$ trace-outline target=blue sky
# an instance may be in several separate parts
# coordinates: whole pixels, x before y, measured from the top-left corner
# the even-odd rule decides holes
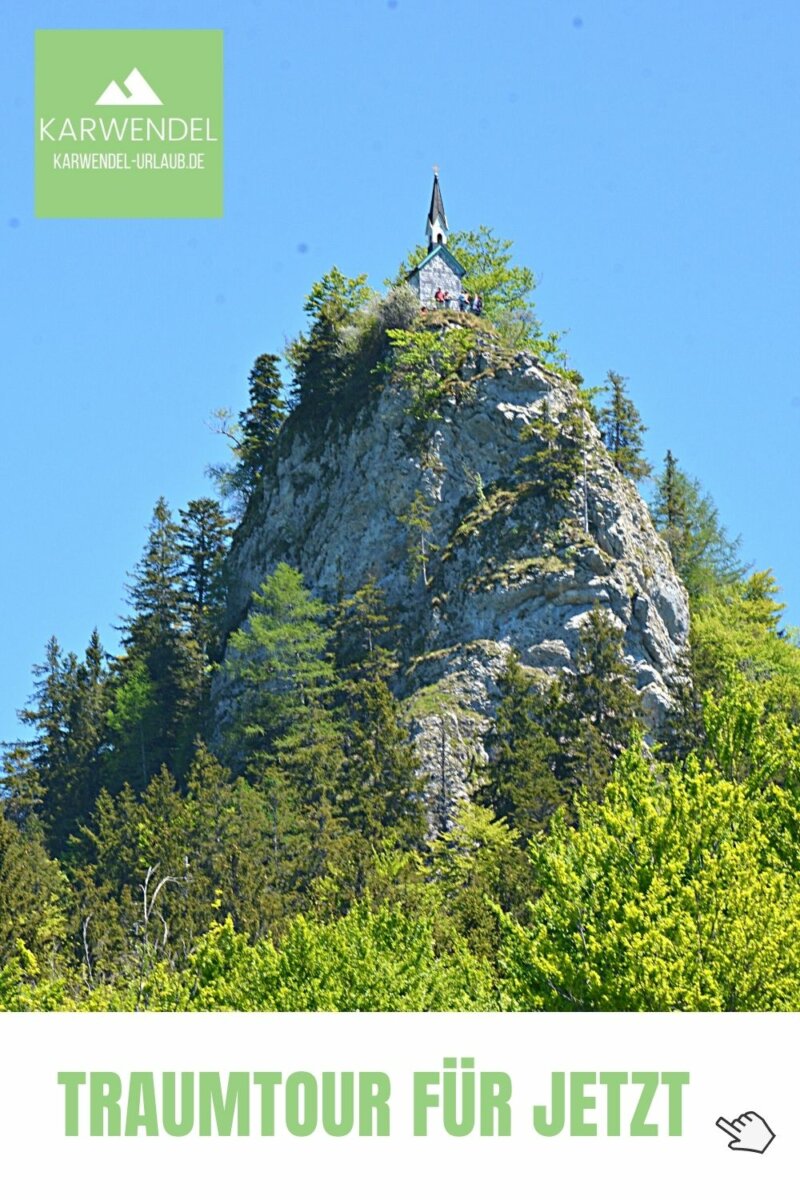
[[[175,508],[210,490],[204,467],[224,454],[207,421],[213,408],[243,406],[248,369],[259,352],[280,350],[301,325],[303,295],[332,263],[379,284],[423,233],[433,162],[438,162],[451,227],[493,226],[538,273],[538,311],[547,328],[567,329],[571,361],[594,383],[611,368],[625,374],[647,425],[649,454],[657,463],[670,446],[684,468],[701,479],[754,566],[775,568],[793,622],[800,622],[800,579],[794,525],[798,496],[796,445],[800,430],[798,169],[800,7],[788,0],[497,0],[491,5],[473,0],[116,0],[29,3],[6,6],[0,57],[4,139],[3,158],[0,496],[3,584],[0,593],[0,739],[17,736],[15,712],[30,695],[30,668],[54,632],[66,648],[82,651],[95,624],[112,650],[128,571],[139,557],[153,503],[162,492]],[[220,220],[37,220],[32,216],[33,29],[66,27],[208,27],[225,29],[225,217]]]

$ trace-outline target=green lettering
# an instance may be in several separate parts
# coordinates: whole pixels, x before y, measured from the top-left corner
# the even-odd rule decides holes
[[[596,1083],[596,1074],[587,1072],[571,1072],[570,1077],[570,1136],[597,1136],[597,1124],[584,1121],[584,1112],[596,1108],[596,1098],[585,1094],[585,1086]]]
[[[688,1072],[663,1072],[661,1076],[661,1082],[667,1086],[668,1092],[668,1136],[682,1136],[682,1087],[690,1083],[690,1076]]]
[[[58,1072],[57,1083],[65,1087],[64,1100],[65,1128],[65,1135],[72,1137],[79,1135],[79,1088],[85,1084],[86,1077],[84,1072]]]
[[[147,1136],[158,1136],[159,1130],[153,1075],[149,1072],[132,1072],[130,1076],[127,1101],[125,1132],[126,1137],[137,1136],[139,1129],[143,1128]]]
[[[564,1072],[553,1072],[552,1077],[552,1118],[548,1123],[546,1106],[535,1105],[533,1109],[533,1123],[535,1131],[542,1136],[554,1136],[559,1134],[563,1131],[565,1119],[565,1077]]]
[[[89,1081],[90,1091],[90,1136],[121,1136],[121,1110],[120,1101],[122,1090],[121,1080],[117,1074],[109,1072],[91,1072]]]
[[[413,1079],[413,1136],[427,1136],[427,1109],[439,1107],[439,1095],[430,1091],[430,1087],[439,1083],[439,1072],[415,1072]]]
[[[599,1082],[606,1087],[606,1103],[607,1121],[606,1130],[607,1136],[621,1136],[621,1087],[628,1083],[628,1074],[621,1072],[600,1072],[599,1077]]]
[[[657,1124],[645,1122],[659,1083],[659,1076],[657,1072],[634,1072],[631,1077],[633,1084],[642,1084],[642,1092],[631,1121],[631,1136],[657,1136],[658,1132]]]
[[[390,1136],[390,1115],[389,1102],[391,1086],[389,1078],[384,1072],[367,1072],[359,1074],[359,1136],[368,1136]]]
[[[511,1115],[510,1100],[512,1092],[512,1083],[510,1077],[504,1072],[481,1072],[480,1081],[480,1136],[511,1136]]]
[[[282,1074],[274,1072],[256,1072],[253,1076],[253,1081],[261,1090],[261,1136],[274,1136],[275,1130],[275,1088],[282,1082]]]
[[[219,1073],[215,1072],[199,1072],[199,1132],[201,1136],[210,1136],[213,1130],[219,1136],[231,1136],[235,1116],[237,1120],[236,1136],[247,1136],[249,1132],[249,1075],[245,1072],[231,1072],[228,1076],[228,1085],[224,1095]]]
[[[307,1072],[296,1072],[289,1075],[286,1082],[286,1125],[288,1132],[294,1136],[307,1136],[313,1133],[317,1124],[317,1083],[315,1077]]]
[[[322,1123],[324,1131],[331,1136],[338,1137],[347,1135],[352,1131],[354,1120],[354,1077],[352,1072],[342,1072],[339,1081],[339,1085],[337,1089],[337,1075],[333,1072],[322,1072]],[[337,1091],[340,1098],[340,1112],[337,1118]]]
[[[176,1082],[175,1072],[167,1072],[163,1074],[162,1085],[163,1108],[162,1117],[163,1132],[169,1136],[181,1137],[190,1134],[194,1124],[194,1076],[192,1072],[182,1072],[180,1078],[180,1118],[176,1112],[177,1105]]]
[[[458,1137],[465,1136],[473,1131],[475,1120],[475,1076],[474,1069],[461,1070],[459,1084],[459,1073],[455,1070],[445,1070],[443,1080],[443,1123],[445,1131],[451,1136]],[[470,1063],[474,1066],[474,1060],[462,1060]]]

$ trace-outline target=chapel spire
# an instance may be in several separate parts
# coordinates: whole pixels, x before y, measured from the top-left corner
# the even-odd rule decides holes
[[[428,251],[432,251],[436,245],[443,245],[447,243],[447,237],[448,227],[439,182],[438,167],[434,167],[434,179],[431,200],[426,227],[426,233],[428,240]]]

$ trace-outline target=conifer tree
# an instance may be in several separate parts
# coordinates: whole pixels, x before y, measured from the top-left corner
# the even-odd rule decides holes
[[[510,653],[498,682],[500,697],[494,726],[487,740],[489,760],[485,781],[478,793],[479,800],[488,806],[527,842],[544,825],[551,814],[568,796],[561,770],[562,750],[551,729],[557,726],[557,715],[563,703],[561,684],[555,680],[543,694],[536,688],[530,674],[523,669],[516,655]]]
[[[534,450],[520,461],[535,493],[544,497],[550,504],[563,504],[569,500],[575,483],[583,469],[585,448],[582,415],[578,407],[570,406],[556,420],[548,400],[544,398],[539,412],[522,431],[521,440],[534,443]]]
[[[271,755],[279,739],[288,733],[303,710],[323,703],[333,684],[334,670],[330,655],[331,632],[324,626],[328,611],[324,603],[312,597],[304,585],[300,572],[281,562],[252,595],[252,605],[246,624],[230,637],[231,652],[223,669],[234,701],[226,735],[232,757],[241,761],[242,755]]]
[[[200,651],[205,667],[217,660],[221,649],[222,628],[226,598],[225,561],[230,541],[231,524],[217,501],[209,498],[190,501],[186,509],[180,509],[181,522],[177,536],[177,545],[183,559],[182,576],[186,594],[188,624],[190,633]]]
[[[256,359],[248,379],[250,404],[240,414],[241,440],[238,453],[243,479],[243,485],[249,496],[253,493],[269,461],[272,448],[276,441],[287,410],[283,395],[283,385],[279,370],[280,357],[272,354],[262,354]]]
[[[632,670],[623,658],[623,634],[608,614],[596,605],[589,613],[581,629],[575,672],[564,677],[564,711],[572,728],[567,734],[569,769],[573,786],[593,798],[599,798],[611,774],[615,760],[628,745],[640,719],[640,705]]]
[[[19,776],[11,786],[17,792],[33,789],[42,795],[41,814],[51,852],[61,855],[65,852],[70,834],[89,811],[100,788],[102,763],[106,742],[106,675],[103,651],[95,630],[82,662],[72,653],[63,653],[55,637],[48,642],[45,663],[34,667],[35,687],[31,703],[20,714],[22,721],[33,728],[34,735],[28,746],[27,764],[19,756],[15,766],[27,775],[27,783]]]
[[[162,496],[156,503],[149,529],[148,539],[140,562],[131,574],[132,582],[126,587],[132,610],[123,627],[125,645],[134,645],[140,652],[166,655],[172,642],[184,634],[187,606],[187,601],[180,544],[180,528],[174,521],[165,500]]]
[[[346,334],[372,293],[366,285],[366,275],[348,278],[335,266],[313,285],[303,308],[310,321],[308,332],[300,335],[288,348],[287,359],[293,371],[292,394],[295,405],[304,405],[309,410],[314,409],[321,418],[331,411],[347,384],[350,364],[348,360]]]
[[[94,628],[83,659],[78,665],[77,676],[77,702],[74,721],[75,738],[82,788],[89,804],[93,803],[102,785],[104,762],[108,747],[107,713],[108,709],[108,672],[105,652],[101,644],[98,631]]]
[[[0,770],[0,812],[10,821],[19,827],[24,827],[28,819],[39,807],[46,798],[46,791],[42,783],[40,773],[33,760],[30,746],[22,743],[18,743],[5,749],[2,756],[2,770]]]
[[[703,594],[741,579],[744,569],[738,558],[739,539],[730,540],[720,522],[717,509],[709,495],[702,492],[699,483],[684,473],[678,466],[676,457],[668,449],[662,473],[655,479],[655,494],[651,507],[654,522],[669,547],[675,567],[693,599]]]
[[[249,779],[267,796],[276,832],[274,871],[286,878],[287,854],[294,865],[290,891],[305,890],[328,869],[344,832],[339,802],[343,756],[340,716],[335,703],[335,673],[331,652],[332,634],[327,625],[327,605],[311,597],[298,571],[281,562],[253,596],[247,624],[232,635],[224,675],[233,702],[224,733],[228,759],[239,766],[244,765]]]
[[[615,371],[608,371],[608,389],[611,393],[610,402],[600,410],[598,425],[604,441],[614,463],[623,475],[637,481],[649,475],[651,469],[643,454],[643,435],[646,430],[635,405],[626,392],[626,379]]]
[[[421,491],[417,489],[408,510],[399,519],[407,531],[407,572],[411,583],[415,582],[421,576],[425,588],[430,582],[428,567],[430,556],[439,549],[430,538],[432,527],[430,516],[434,508]]]
[[[41,966],[54,967],[63,950],[68,931],[66,879],[55,862],[47,854],[38,824],[34,821],[23,831],[0,810],[0,971],[17,952],[19,941],[23,942],[26,950],[39,958]]]
[[[347,821],[371,844],[388,840],[399,846],[420,845],[427,827],[419,788],[418,761],[389,683],[398,663],[390,647],[397,637],[386,610],[384,595],[372,580],[363,587],[340,603],[334,622],[340,683],[340,704],[345,758],[342,783],[343,802]]]
[[[535,887],[527,854],[523,848],[519,831],[481,804],[462,799],[456,802],[450,826],[434,839],[430,847],[430,861],[426,885],[441,908],[440,924],[454,927],[458,934],[464,937],[471,950],[487,963],[495,963],[499,946],[502,926],[498,916],[498,906],[507,914],[523,917]]]
[[[386,608],[385,595],[374,579],[370,579],[350,597],[342,597],[334,614],[333,631],[337,667],[344,678],[352,680],[382,678],[387,679],[397,670],[398,662],[393,648],[397,640],[397,629],[393,626]]]
[[[147,700],[146,710],[139,712],[137,722],[140,733],[144,731],[143,767],[147,776],[164,764],[179,769],[185,766],[194,731],[193,726],[203,687],[203,666],[201,652],[190,631],[189,612],[190,607],[180,543],[181,531],[162,497],[156,504],[143,556],[134,571],[128,590],[131,612],[122,625],[125,657],[118,661],[112,703],[119,699],[119,690],[133,681],[138,700]],[[125,757],[126,747],[117,745]]]
[[[31,746],[32,760],[38,771],[47,796],[55,798],[59,793],[64,797],[72,792],[71,768],[72,764],[69,744],[70,716],[77,687],[77,659],[75,655],[64,653],[55,637],[51,637],[46,646],[44,662],[33,667],[34,691],[28,707],[19,712],[20,719],[35,731]]]

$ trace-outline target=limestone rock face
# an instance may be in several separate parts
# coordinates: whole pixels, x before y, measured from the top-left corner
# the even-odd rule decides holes
[[[332,422],[326,430],[309,429],[291,418],[282,432],[276,469],[252,502],[230,552],[230,628],[245,620],[251,593],[281,560],[299,569],[314,593],[330,601],[374,578],[382,589],[401,633],[405,661],[399,686],[427,775],[434,816],[444,819],[452,800],[468,791],[473,766],[484,757],[483,736],[497,700],[496,681],[511,648],[527,667],[549,674],[572,670],[582,623],[596,603],[608,611],[624,633],[624,652],[634,670],[647,718],[656,727],[671,705],[671,690],[688,634],[688,598],[637,489],[615,469],[591,420],[585,419],[586,466],[567,505],[550,506],[531,489],[530,446],[519,434],[546,401],[554,419],[579,403],[570,385],[522,353],[502,369],[485,371],[481,359],[472,364],[467,398],[443,401],[440,418],[427,423],[422,438],[419,423],[408,413],[409,397],[391,382],[351,422]],[[419,493],[430,506],[428,581],[409,577],[409,526],[402,521]]]

